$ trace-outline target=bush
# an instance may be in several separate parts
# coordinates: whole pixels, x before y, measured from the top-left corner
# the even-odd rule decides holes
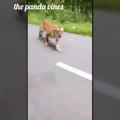
[[[34,24],[39,24],[42,20],[46,19],[50,19],[49,20],[54,22],[55,23],[59,24],[63,26],[66,32],[74,33],[78,34],[87,35],[91,36],[92,34],[92,16],[90,13],[89,16],[87,19],[87,21],[85,21],[85,19],[81,14],[76,12],[76,13],[66,10],[60,11],[49,11],[45,10],[43,11],[29,11],[28,14],[28,22]]]

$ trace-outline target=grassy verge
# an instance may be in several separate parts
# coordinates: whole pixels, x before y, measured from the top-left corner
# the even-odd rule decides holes
[[[45,19],[49,19],[51,21],[60,25],[64,27],[65,32],[73,33],[83,35],[92,36],[92,22],[88,21],[90,22],[85,22],[81,16],[79,23],[78,21],[76,22],[74,22],[66,20],[67,19],[71,19],[72,21],[72,18],[68,18],[66,17],[70,15],[68,14],[70,13],[66,14],[66,16],[62,16],[64,14],[61,14],[61,16],[59,14],[58,17],[54,16],[57,18],[53,18],[53,15],[51,18],[51,15],[50,15],[46,17],[44,11],[40,12],[36,11],[29,11],[28,14],[28,23],[35,24],[37,25],[40,24],[41,21]],[[75,18],[75,20],[79,19],[80,18]]]

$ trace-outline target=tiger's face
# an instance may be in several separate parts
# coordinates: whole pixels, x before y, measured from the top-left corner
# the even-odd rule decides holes
[[[55,27],[53,35],[55,36],[53,37],[60,38],[61,38],[64,30],[63,27],[58,26],[56,27]]]

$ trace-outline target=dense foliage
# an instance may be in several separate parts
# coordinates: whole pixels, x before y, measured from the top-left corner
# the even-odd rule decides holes
[[[54,10],[34,11],[30,11],[29,9],[29,22],[32,23],[38,24],[39,22],[40,21],[47,18],[64,26],[65,30],[65,31],[75,33],[81,34],[92,35],[92,4],[92,0],[28,0],[29,4],[31,4],[38,5],[42,3],[42,4],[47,5],[54,3],[56,5],[64,5],[64,10],[60,11]]]
[[[53,3],[59,5],[61,4],[64,5],[65,9],[67,9],[68,10],[77,13],[75,12],[82,14],[86,16],[88,16],[90,10],[91,13],[92,9],[92,0],[29,0],[29,4],[40,4],[41,3],[46,5],[49,4]]]

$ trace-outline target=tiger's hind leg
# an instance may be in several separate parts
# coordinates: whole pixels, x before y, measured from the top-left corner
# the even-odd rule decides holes
[[[39,32],[39,37],[43,37],[43,31],[41,29]]]
[[[43,37],[43,25],[41,24],[39,28],[39,37]]]
[[[45,45],[48,46],[49,44],[49,35],[50,34],[46,33],[45,41]]]

